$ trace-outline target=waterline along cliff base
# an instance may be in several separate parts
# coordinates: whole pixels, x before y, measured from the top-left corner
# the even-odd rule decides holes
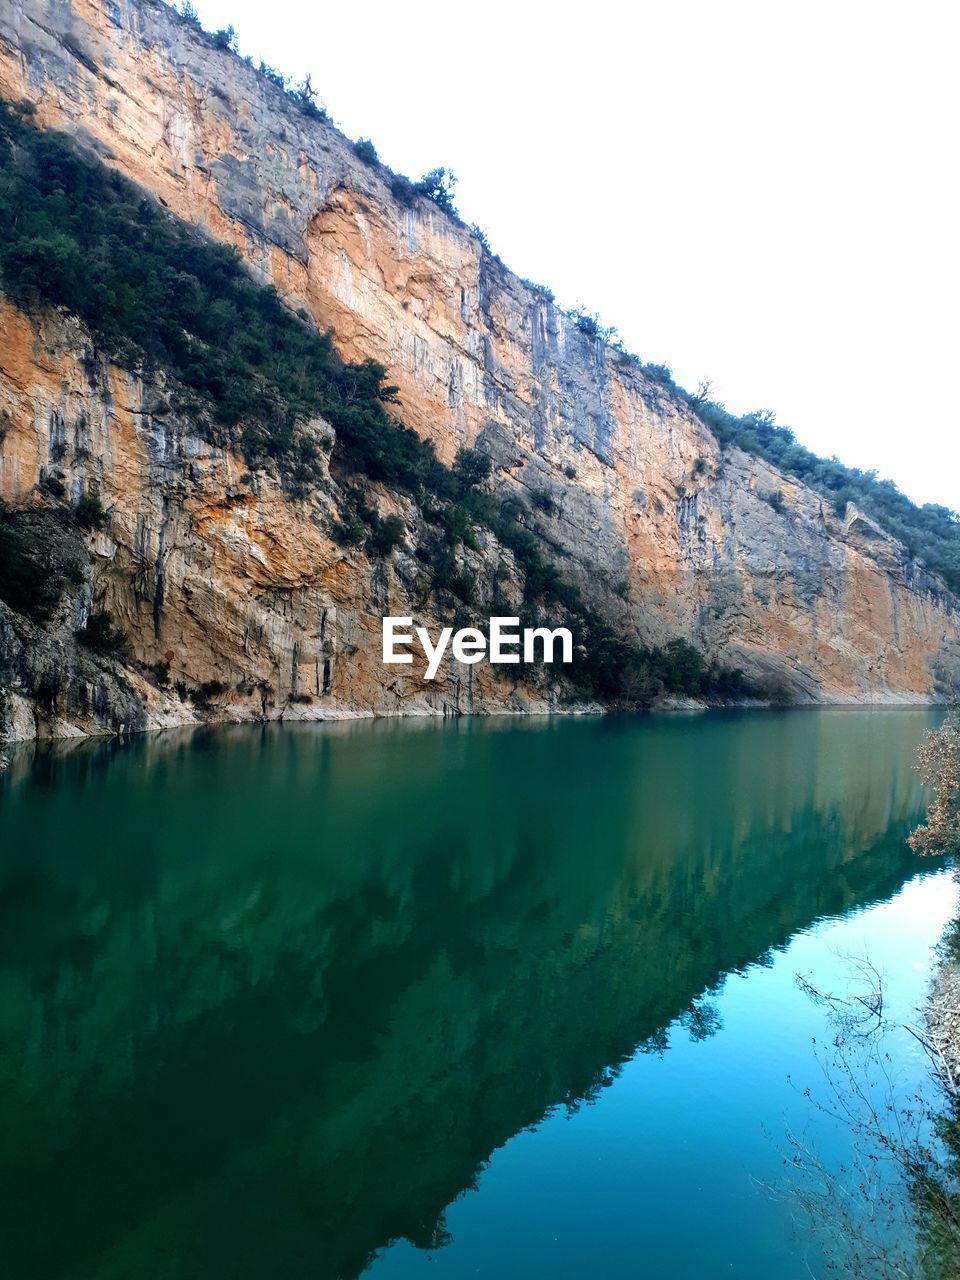
[[[682,392],[662,368],[645,365],[505,266],[466,225],[338,131],[319,111],[155,0],[7,0],[0,10],[1,194],[9,235],[0,259],[0,721],[7,740],[139,729],[209,720],[535,712],[744,701],[924,702],[948,697],[960,666],[960,625],[949,567],[932,563],[868,497],[814,481],[760,417],[732,435],[720,410]],[[462,662],[447,648],[433,672],[417,645],[407,665],[382,662],[383,618],[414,617],[432,634],[486,626],[494,615],[572,633],[572,662],[502,665]]]

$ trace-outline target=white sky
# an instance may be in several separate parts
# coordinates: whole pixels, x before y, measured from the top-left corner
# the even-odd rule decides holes
[[[369,136],[388,165],[415,178],[438,164],[457,172],[460,215],[481,225],[509,267],[554,289],[560,303],[596,310],[644,360],[668,362],[684,386],[711,378],[714,395],[736,412],[768,407],[812,449],[893,478],[912,498],[960,508],[960,426],[955,389],[960,271],[956,130],[960,119],[960,7],[951,1],[772,0],[601,0],[575,5],[430,0],[325,4],[298,0],[194,0],[207,29],[234,23],[241,49],[299,79],[307,70],[336,123],[350,136]]]

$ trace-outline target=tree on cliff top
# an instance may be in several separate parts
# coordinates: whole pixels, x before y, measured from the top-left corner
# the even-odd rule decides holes
[[[451,216],[457,216],[457,211],[453,198],[453,192],[458,180],[453,172],[443,167],[438,167],[426,173],[415,185],[416,192],[434,202],[438,207]]]

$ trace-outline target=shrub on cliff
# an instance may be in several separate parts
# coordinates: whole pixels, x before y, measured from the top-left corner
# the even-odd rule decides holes
[[[311,118],[323,121],[329,121],[329,115],[324,105],[318,101],[316,90],[312,86],[311,76],[307,74],[303,81],[286,89],[288,94],[304,114]]]
[[[672,370],[668,365],[660,363],[641,363],[640,367],[644,375],[651,380],[670,390],[676,391],[677,387],[674,381]]]
[[[399,174],[393,174],[390,180],[389,187],[392,196],[400,203],[408,207],[413,204],[417,194],[413,183],[406,176]]]
[[[83,581],[82,550],[75,531],[71,533],[68,519],[59,505],[12,507],[0,501],[0,598],[14,610],[38,622],[49,621],[66,586],[77,586]]]
[[[286,77],[280,72],[268,64],[261,60],[256,68],[257,72],[262,76],[280,89],[285,91],[287,87]]]
[[[686,640],[678,638],[670,641],[662,650],[657,651],[656,669],[666,691],[677,695],[704,690],[707,677],[707,668],[702,654]]]
[[[117,657],[122,655],[126,646],[126,637],[124,632],[115,626],[112,615],[108,610],[102,609],[91,612],[85,625],[74,633],[77,641],[92,652],[102,656]]]
[[[733,445],[770,462],[781,471],[796,477],[824,496],[835,514],[841,516],[851,500],[941,576],[952,590],[960,592],[960,516],[941,505],[928,503],[920,508],[899,491],[891,481],[878,479],[876,472],[845,466],[837,458],[823,459],[798,443],[791,430],[776,423],[774,414],[766,409],[743,415],[732,414],[721,404],[701,395],[684,394],[693,409],[722,444]]]
[[[379,158],[375,147],[371,140],[360,137],[352,145],[353,152],[362,162],[371,167],[377,167],[379,164]]]
[[[452,193],[458,181],[453,172],[443,167],[438,167],[426,173],[415,185],[414,191],[430,200],[446,213],[455,217],[457,212]]]
[[[453,484],[455,496],[461,500],[469,491],[477,489],[486,483],[491,473],[491,463],[489,457],[475,449],[461,447],[456,456],[453,469]]]
[[[231,24],[224,28],[219,29],[213,32],[211,39],[214,46],[219,49],[236,53],[237,51],[237,39],[234,27]]]
[[[107,516],[98,495],[89,492],[80,497],[73,509],[75,520],[80,527],[87,530],[101,530],[107,525]]]
[[[219,680],[213,679],[204,682],[196,688],[189,691],[188,696],[191,702],[199,709],[204,710],[208,709],[213,699],[220,697],[227,692],[227,685]]]
[[[587,311],[584,307],[580,306],[569,313],[578,330],[589,338],[606,343],[614,343],[617,339],[617,330],[615,326],[605,326],[597,315]]]
[[[398,515],[391,515],[384,518],[377,516],[369,538],[369,545],[372,552],[378,556],[385,558],[391,554],[393,550],[402,545],[405,531],[403,522]]]
[[[953,853],[960,849],[960,714],[955,709],[942,726],[927,733],[918,751],[918,766],[923,782],[934,790],[933,801],[928,810],[926,823],[918,827],[909,838],[909,844],[916,852],[926,855],[937,855]]]
[[[182,19],[198,30],[203,30],[202,25],[196,9],[191,0],[184,0],[179,11]]]

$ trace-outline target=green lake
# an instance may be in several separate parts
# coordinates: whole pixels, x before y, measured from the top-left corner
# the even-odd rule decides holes
[[[824,709],[683,716],[246,726],[14,750],[0,781],[0,1235],[8,1280],[305,1280],[494,1277],[804,1280],[826,1274],[817,1240],[797,1228],[789,1194],[780,1195],[787,1129],[809,1132],[828,1162],[842,1159],[848,1135],[803,1094],[822,1074],[812,1042],[826,1033],[825,1012],[797,986],[798,973],[829,990],[847,979],[851,957],[866,956],[883,974],[890,1009],[908,1021],[926,992],[936,943],[956,904],[951,871],[912,856],[904,841],[925,807],[913,757],[932,709]],[[907,1087],[928,1071],[921,1050],[906,1036],[894,1052]]]

